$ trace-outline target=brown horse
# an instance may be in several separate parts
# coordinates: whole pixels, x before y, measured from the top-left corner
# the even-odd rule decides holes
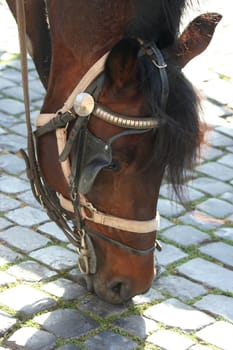
[[[154,250],[156,235],[156,209],[160,186],[165,171],[175,190],[179,195],[179,186],[184,182],[186,170],[193,167],[201,140],[201,127],[198,115],[198,100],[194,89],[182,74],[182,69],[191,59],[206,49],[221,18],[218,14],[205,14],[195,19],[179,37],[178,32],[181,16],[189,1],[182,0],[132,0],[126,1],[94,0],[26,0],[25,4],[28,40],[31,54],[41,79],[47,91],[42,110],[42,119],[38,122],[37,149],[39,163],[44,182],[52,193],[58,193],[67,216],[75,221],[76,231],[82,244],[80,266],[84,271],[89,290],[94,290],[98,296],[112,303],[120,303],[148,290],[154,277]],[[104,65],[84,88],[95,100],[94,110],[90,107],[88,119],[78,112],[82,103],[88,110],[93,101],[89,95],[81,95],[81,102],[71,98],[64,108],[63,104],[89,69],[101,58]],[[48,121],[54,118],[58,121],[63,134],[58,136],[58,129]],[[6,0],[15,16],[15,0]],[[61,148],[57,138],[67,136],[68,140]],[[71,170],[65,164],[71,163]],[[83,251],[86,246],[88,255]],[[67,121],[62,124],[62,117]],[[85,105],[85,97],[89,104]]]

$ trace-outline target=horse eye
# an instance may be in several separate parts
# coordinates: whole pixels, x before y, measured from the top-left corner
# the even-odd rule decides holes
[[[114,159],[113,159],[111,164],[106,168],[109,169],[115,172],[119,171],[120,169],[120,162],[118,160]]]

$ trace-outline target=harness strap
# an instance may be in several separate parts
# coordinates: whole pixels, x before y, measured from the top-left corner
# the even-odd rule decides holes
[[[99,224],[126,231],[136,233],[146,233],[153,232],[157,230],[159,226],[159,215],[158,211],[154,219],[144,221],[124,219],[106,214],[98,210],[89,202],[85,196],[80,195],[80,200],[81,212],[82,218],[93,222]],[[69,212],[74,213],[73,203],[62,195],[63,194],[58,194],[59,198],[61,204],[63,208]]]
[[[89,228],[85,227],[86,232],[91,236],[93,236],[103,240],[107,242],[112,244],[112,245],[124,250],[129,253],[140,256],[147,256],[153,253],[155,249],[156,247],[157,249],[157,242],[156,240],[155,245],[150,248],[145,250],[141,250],[133,248],[118,241],[112,239],[104,235]]]

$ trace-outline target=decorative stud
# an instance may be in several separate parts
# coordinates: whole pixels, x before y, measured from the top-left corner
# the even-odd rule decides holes
[[[81,93],[76,96],[73,107],[77,115],[84,117],[88,116],[93,112],[95,103],[94,99],[90,94],[86,93]]]

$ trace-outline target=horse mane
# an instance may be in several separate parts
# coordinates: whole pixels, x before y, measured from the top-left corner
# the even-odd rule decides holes
[[[163,0],[159,1],[149,0],[141,1],[139,0],[135,2],[135,10],[138,15],[134,22],[130,26],[131,35],[147,41],[154,41],[162,51],[168,64],[167,71],[169,83],[169,95],[167,105],[166,112],[162,111],[159,106],[160,96],[160,79],[158,69],[154,67],[148,57],[144,56],[140,59],[142,92],[150,106],[152,115],[159,120],[160,125],[155,134],[154,155],[157,161],[158,167],[165,167],[168,182],[171,184],[176,194],[180,200],[184,199],[183,185],[194,166],[196,164],[202,132],[199,117],[199,99],[191,83],[186,79],[181,70],[167,53],[166,48],[176,45],[182,13],[187,5],[193,4],[191,0]]]

